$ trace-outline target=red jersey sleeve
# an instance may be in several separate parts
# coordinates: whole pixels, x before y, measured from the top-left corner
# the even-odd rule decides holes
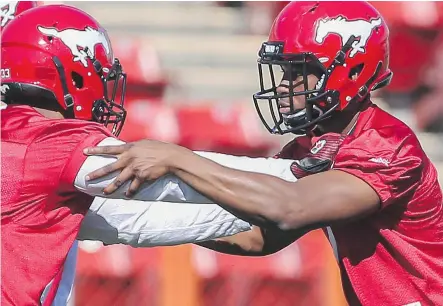
[[[343,144],[338,153],[335,159],[333,169],[343,171],[351,174],[361,179],[371,186],[379,195],[381,202],[381,208],[388,206],[395,200],[407,197],[412,194],[420,182],[423,168],[423,153],[420,149],[420,144],[414,135],[407,129],[402,130],[391,128],[387,128],[382,130],[368,130],[355,137],[348,137]]]
[[[77,192],[74,186],[75,178],[87,156],[83,155],[83,149],[89,146],[94,146],[104,139],[113,135],[102,126],[95,123],[77,120],[58,120],[45,129],[42,133],[35,138],[32,144],[29,148],[28,159],[34,163],[28,166],[35,168],[30,173],[39,173],[41,177],[51,182],[52,186],[61,192]]]
[[[103,140],[108,137],[113,137],[111,133],[107,131],[104,127],[95,125],[90,125],[80,133],[79,132],[80,136],[83,132],[83,137],[77,144],[73,151],[68,162],[65,166],[62,173],[61,177],[61,181],[69,186],[69,188],[74,188],[74,183],[76,176],[87,157],[84,155],[83,150],[88,147],[97,145],[99,143]]]

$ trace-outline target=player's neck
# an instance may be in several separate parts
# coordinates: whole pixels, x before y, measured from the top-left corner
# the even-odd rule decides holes
[[[351,133],[352,130],[355,126],[359,116],[360,112],[356,113],[350,122],[345,128],[342,132],[343,135],[347,135]]]
[[[50,119],[64,119],[64,117],[60,112],[51,110],[44,109],[42,108],[34,107],[35,110],[44,116]]]
[[[314,134],[318,136],[319,136],[326,133],[334,133],[346,135],[347,134],[353,129],[358,118],[359,112],[350,117],[346,118],[334,118],[334,120],[331,120],[322,124],[317,127]]]
[[[327,120],[321,125],[319,125],[318,129],[320,133],[316,134],[335,133],[346,135],[349,134],[354,127],[362,109],[361,105],[356,104],[343,111],[339,113],[328,120]]]

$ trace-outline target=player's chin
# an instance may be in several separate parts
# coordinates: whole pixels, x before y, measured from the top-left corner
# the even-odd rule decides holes
[[[279,113],[283,115],[285,117],[294,117],[301,116],[307,113],[305,108],[298,109],[294,109],[291,113],[291,108],[289,107],[280,107],[279,109]]]
[[[291,106],[289,101],[284,100],[280,100],[278,109],[279,113],[283,115],[290,116],[301,113],[306,110],[305,109],[305,108],[298,104],[302,104],[300,103],[295,103],[294,102],[292,112],[291,110]]]
[[[290,113],[290,107],[280,107],[279,109],[279,113],[283,115],[285,115],[289,113]]]

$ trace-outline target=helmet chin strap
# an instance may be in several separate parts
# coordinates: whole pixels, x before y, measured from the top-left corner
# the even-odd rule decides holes
[[[53,56],[52,58],[58,72],[63,92],[64,100],[66,107],[66,111],[65,109],[64,116],[67,118],[75,118],[74,111],[74,101],[72,95],[70,94],[68,89],[66,76],[64,68],[61,62],[57,56]]]

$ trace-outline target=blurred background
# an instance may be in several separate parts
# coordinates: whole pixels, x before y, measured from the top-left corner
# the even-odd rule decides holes
[[[205,150],[253,156],[268,156],[274,154],[291,136],[268,136],[253,108],[251,95],[258,90],[257,53],[274,18],[287,2],[244,2],[230,1],[208,2],[69,2],[94,16],[109,32],[117,56],[128,74],[127,119],[121,138],[127,141],[150,138],[178,143],[195,150]],[[338,271],[328,243],[321,232],[316,231],[309,234],[279,253],[263,258],[252,258],[223,255],[192,245],[165,248],[135,249],[123,246],[104,247],[98,242],[82,242],[73,305],[234,306],[304,305],[317,306],[346,305],[342,296]],[[394,72],[394,79],[390,86],[374,95],[374,101],[410,125],[418,134],[423,146],[438,168],[441,179],[443,171],[443,47],[443,2],[374,2],[391,28],[391,68]]]

